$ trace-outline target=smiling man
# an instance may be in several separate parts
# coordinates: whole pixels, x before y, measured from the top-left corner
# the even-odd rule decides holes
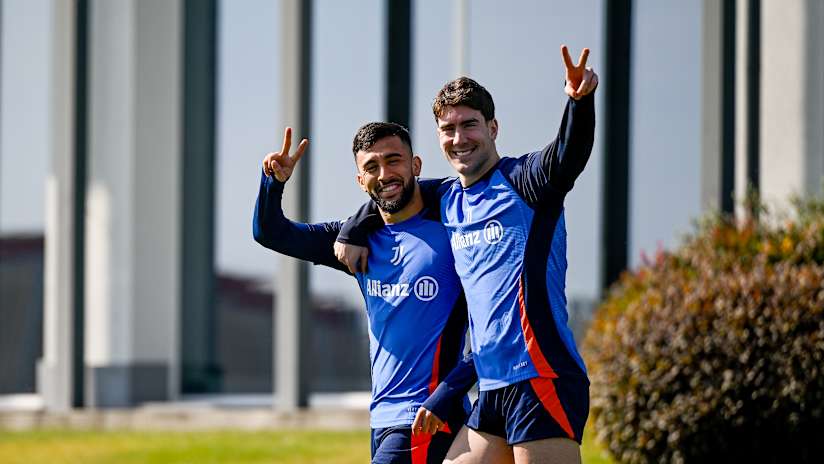
[[[577,65],[573,63],[565,46],[561,50],[566,73],[566,92],[569,97],[556,138],[542,150],[516,157],[500,157],[495,143],[499,129],[491,94],[474,80],[464,77],[448,82],[435,97],[433,108],[441,150],[457,174],[457,179],[447,179],[435,188],[429,208],[437,208],[448,233],[458,275],[466,292],[474,362],[480,382],[480,395],[464,428],[459,433],[448,454],[447,462],[580,463],[580,444],[589,409],[589,381],[567,321],[565,289],[566,257],[566,236],[563,201],[587,163],[593,146],[595,118],[593,93],[598,83],[597,75],[585,65],[590,50],[584,49]],[[369,231],[367,205],[344,227],[338,241],[362,245]],[[350,266],[367,252],[356,247],[336,245],[338,256]],[[461,392],[465,386],[450,377],[436,392],[436,396],[448,396],[450,391]],[[441,419],[422,408],[423,428]]]
[[[357,168],[356,182],[378,205],[379,214],[374,217],[376,230],[368,240],[373,254],[369,257],[368,270],[352,271],[364,297],[368,319],[372,381],[372,398],[370,409],[372,463],[421,464],[441,462],[466,417],[469,405],[465,395],[444,395],[442,402],[433,397],[426,405],[447,420],[431,430],[434,434],[412,434],[411,425],[419,408],[450,371],[458,365],[463,372],[459,377],[475,379],[473,365],[462,358],[467,319],[465,298],[456,274],[447,234],[437,215],[425,210],[416,176],[420,173],[421,159],[413,154],[409,134],[402,126],[390,123],[368,123],[357,131],[352,148]],[[347,271],[335,258],[333,246],[342,222],[310,224],[292,222],[284,216],[281,203],[284,187],[309,142],[303,139],[294,155],[290,155],[291,131],[287,127],[282,150],[265,156],[253,224],[254,239],[260,244],[282,254]]]

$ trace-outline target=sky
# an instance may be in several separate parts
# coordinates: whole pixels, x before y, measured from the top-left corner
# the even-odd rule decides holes
[[[637,264],[642,249],[652,253],[659,246],[672,248],[700,211],[701,0],[639,0],[634,2],[632,86],[631,90],[630,259]],[[256,244],[251,238],[251,217],[258,186],[261,158],[279,147],[285,122],[280,114],[279,37],[279,2],[267,0],[219,0],[216,193],[216,267],[221,271],[276,281],[280,258]],[[495,99],[500,131],[497,146],[501,155],[517,155],[541,149],[556,133],[565,101],[560,45],[566,43],[575,58],[583,47],[591,47],[589,66],[602,73],[604,60],[603,29],[604,0],[521,0],[515,1],[469,0],[467,73],[488,88]],[[350,148],[354,132],[365,122],[384,119],[384,0],[332,1],[316,0],[314,14],[311,147],[299,168],[311,168],[311,221],[337,220],[347,217],[367,198],[355,183],[355,171]],[[48,163],[49,46],[48,0],[2,0],[2,76],[0,90],[0,234],[43,232],[45,176]],[[430,104],[439,87],[457,75],[454,45],[457,21],[454,2],[439,0],[413,1],[414,55],[411,129],[414,151],[423,157],[423,176],[438,177],[452,174],[438,147]],[[599,288],[598,273],[602,161],[604,154],[597,132],[592,158],[566,202],[569,258],[567,293],[570,298],[595,299]],[[354,280],[338,272],[315,267],[312,273],[312,291],[339,296],[359,306],[361,299]],[[601,88],[610,84],[601,73]],[[596,108],[603,108],[600,90]]]

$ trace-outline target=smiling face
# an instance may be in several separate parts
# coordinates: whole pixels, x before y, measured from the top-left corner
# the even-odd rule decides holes
[[[497,153],[495,142],[498,131],[498,124],[496,119],[486,120],[480,111],[464,105],[444,107],[442,113],[436,118],[439,141],[443,153],[450,164],[457,172],[463,185],[468,186],[475,182],[497,163],[499,157]]]
[[[402,213],[409,206],[417,187],[416,176],[420,175],[421,163],[420,158],[412,154],[411,148],[397,136],[389,136],[380,139],[370,147],[357,152],[355,158],[358,170],[357,181],[360,186],[376,203],[383,212],[390,214]]]

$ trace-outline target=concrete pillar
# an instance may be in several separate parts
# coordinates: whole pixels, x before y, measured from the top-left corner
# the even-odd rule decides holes
[[[95,0],[91,3],[90,104],[89,168],[86,225],[86,403],[93,407],[130,406],[144,401],[174,399],[179,391],[180,216],[182,137],[181,57],[183,36],[182,6],[180,0]]]
[[[796,0],[787,2],[763,1],[761,7],[761,43],[760,182],[760,191],[766,202],[780,208],[786,207],[788,198],[795,193],[805,195],[821,191],[821,184],[824,173],[824,53],[821,48],[824,43],[824,3],[819,0]]]
[[[703,4],[702,33],[703,37],[702,52],[702,83],[703,89],[702,112],[702,150],[701,201],[703,209],[727,212],[733,212],[734,170],[734,160],[735,86],[735,0],[704,0]]]
[[[759,158],[760,67],[760,0],[736,0],[736,53],[735,64],[737,70],[735,88],[735,109],[737,117],[735,123],[735,196],[738,201],[736,211],[739,216],[743,213],[743,200],[749,193],[750,188],[757,191],[760,183],[758,174]]]
[[[273,402],[278,409],[289,411],[308,406],[309,375],[311,368],[308,361],[309,357],[311,331],[309,326],[310,304],[308,286],[308,263],[284,256],[281,261],[278,281],[274,283],[277,290],[276,315],[273,322],[275,338],[274,354],[275,390],[278,400]],[[310,125],[311,41],[312,0],[282,0],[281,5],[281,32],[283,50],[281,63],[283,112],[285,124],[293,127],[293,151],[302,138],[310,138]],[[304,222],[308,221],[310,166],[312,155],[301,158],[301,168],[296,170],[286,187],[284,198],[284,208],[288,217]]]
[[[75,273],[75,238],[74,234],[75,208],[75,189],[79,187],[75,180],[74,134],[75,18],[76,1],[52,1],[51,15],[52,27],[51,47],[50,126],[47,134],[51,155],[46,176],[46,195],[44,289],[44,346],[43,355],[38,364],[37,387],[46,408],[53,411],[66,411],[72,407],[74,387],[73,383],[74,323]]]

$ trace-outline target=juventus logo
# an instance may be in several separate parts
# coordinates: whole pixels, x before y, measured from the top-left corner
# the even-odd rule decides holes
[[[390,262],[393,265],[399,265],[403,257],[404,251],[404,247],[405,246],[401,245],[396,247],[392,247],[393,252],[394,250],[394,255]]]

